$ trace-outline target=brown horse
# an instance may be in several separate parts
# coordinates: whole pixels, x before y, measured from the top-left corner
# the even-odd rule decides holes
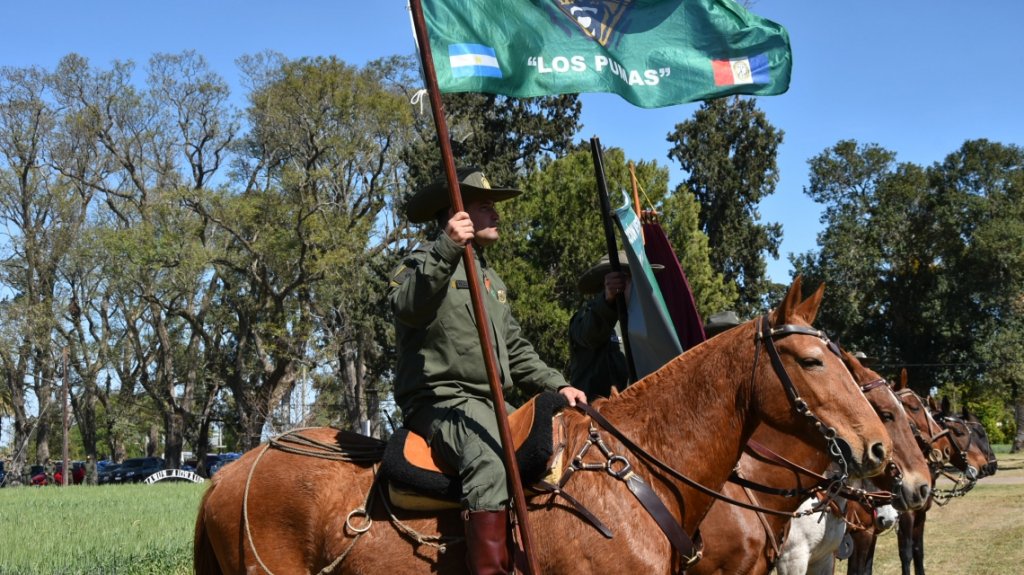
[[[806,497],[807,490],[817,484],[816,475],[823,474],[830,460],[805,441],[792,438],[763,425],[755,431],[753,444],[769,448],[748,448],[739,461],[738,476],[773,489],[804,493],[799,496],[785,496],[731,482],[725,484],[723,494],[733,499],[785,513],[794,513]],[[790,520],[787,516],[762,513],[717,501],[700,526],[707,543],[703,559],[687,572],[705,575],[720,573],[765,573],[774,565],[782,546]],[[893,461],[901,474],[888,473],[873,479],[878,486],[895,493],[894,504],[901,508],[921,508],[927,498],[931,482],[927,461],[923,457],[911,432],[910,422],[899,401],[879,375],[861,364],[855,357],[844,351],[841,357],[875,412],[868,417],[873,421],[881,420],[893,441]],[[782,455],[792,466],[774,460],[772,453]]]
[[[801,299],[799,277],[777,310],[697,346],[613,398],[595,402],[594,407],[626,437],[690,479],[719,490],[728,477],[752,431],[762,422],[797,437],[811,437],[818,450],[835,449],[853,476],[875,475],[888,460],[892,442],[840,360],[829,351],[826,338],[810,326],[820,305],[822,289],[806,300]],[[197,575],[224,573],[321,573],[350,574],[463,573],[464,547],[453,543],[449,552],[432,544],[436,537],[458,540],[463,530],[457,511],[409,512],[393,508],[382,490],[376,490],[375,465],[307,457],[277,449],[257,448],[217,474],[201,503],[195,528],[194,556]],[[628,461],[636,478],[643,479],[664,504],[676,525],[693,535],[713,500],[624,446],[617,438],[598,430],[607,448],[620,459],[615,469],[574,472],[563,488],[611,528],[614,537],[606,538],[571,507],[548,495],[531,500],[532,551],[544,573],[678,573],[684,566],[684,559],[622,481],[621,462]],[[590,438],[591,418],[573,410],[564,414],[567,454],[579,454]],[[301,433],[324,443],[336,441],[338,430],[320,429]]]
[[[929,397],[930,410],[919,396],[907,386],[907,373],[903,369],[897,390],[897,394],[915,421],[917,436],[923,450],[928,454],[931,465],[933,494],[923,509],[905,513],[900,516],[897,529],[898,545],[903,575],[910,575],[912,566],[916,575],[925,575],[923,538],[927,515],[933,501],[940,504],[946,504],[951,497],[961,496],[971,489],[977,479],[996,473],[997,462],[984,429],[980,422],[964,408],[961,417],[949,415],[949,402],[944,397],[941,410],[936,410],[933,400]],[[954,480],[955,487],[951,490],[936,490],[936,481],[942,475]],[[950,476],[946,470],[951,467],[961,472],[958,477]],[[860,572],[871,573],[871,566],[868,562],[866,569]],[[862,546],[868,542],[858,542]]]
[[[931,489],[934,485],[933,470],[932,464],[935,460],[932,451],[939,438],[929,435],[929,441],[923,438],[921,430],[937,429],[937,423],[930,416],[924,405],[916,395],[910,396],[913,392],[908,389],[906,383],[906,370],[901,373],[900,381],[895,384],[893,390],[909,420],[909,425],[905,431],[912,434],[921,460],[925,465],[928,475],[928,487],[922,487],[920,504],[906,508],[898,508],[902,514],[918,512],[930,504]],[[846,515],[853,544],[852,553],[848,560],[847,575],[871,575],[873,568],[874,551],[880,529],[875,520],[874,510],[858,501],[850,501],[847,506]],[[949,447],[947,442],[939,447]]]

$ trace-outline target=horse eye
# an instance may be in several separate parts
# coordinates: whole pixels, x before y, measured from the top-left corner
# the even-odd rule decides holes
[[[881,420],[884,422],[891,422],[895,420],[894,415],[890,412],[881,412],[879,415]]]
[[[821,359],[812,357],[806,357],[800,359],[800,363],[801,367],[808,368],[820,367],[824,365]]]

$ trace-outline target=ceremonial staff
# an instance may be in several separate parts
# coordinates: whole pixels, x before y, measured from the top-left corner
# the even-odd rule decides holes
[[[463,257],[476,323],[493,400],[502,446],[502,453],[521,542],[527,561],[527,575],[540,575],[539,567],[531,550],[531,540],[527,517],[528,513],[515,454],[490,333],[488,321],[482,298],[473,251],[472,242],[466,242]],[[410,0],[411,11],[429,99],[439,141],[451,205],[454,212],[464,211],[461,193],[442,104],[426,27],[420,0]]]

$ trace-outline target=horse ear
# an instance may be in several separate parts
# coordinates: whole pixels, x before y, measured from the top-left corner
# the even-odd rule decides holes
[[[901,371],[900,376],[893,386],[895,391],[900,391],[906,389],[907,385],[907,375],[906,370],[904,367]]]
[[[951,405],[948,396],[943,396],[941,403],[941,410],[943,414],[949,414]]]
[[[853,372],[855,368],[861,365],[857,357],[850,353],[845,348],[840,345],[838,345],[840,352],[840,356],[844,364],[845,364],[849,371]]]
[[[930,396],[928,396],[928,400],[929,408],[932,412],[937,412],[938,410],[938,406],[935,401],[934,397]]]
[[[969,416],[968,407],[967,409],[966,401],[962,407],[962,413],[961,411],[962,416],[962,419],[967,420],[968,420]]]
[[[823,296],[825,285],[823,282],[810,297],[800,303],[796,313],[800,315],[808,324],[813,324],[819,309]]]
[[[802,276],[797,276],[791,285],[783,301],[774,311],[770,322],[774,325],[786,324],[788,318],[793,314],[800,302],[802,297]]]

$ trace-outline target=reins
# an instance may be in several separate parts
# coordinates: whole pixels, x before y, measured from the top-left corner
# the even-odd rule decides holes
[[[835,483],[835,479],[813,471],[791,461],[755,440],[748,440],[745,450],[771,464],[788,469],[800,475],[804,475],[814,480],[815,484],[805,488],[786,489],[773,487],[742,477],[736,469],[728,480],[745,488],[764,493],[789,498],[804,498],[822,492],[828,492],[830,487]],[[883,491],[868,491],[843,482],[836,494],[850,500],[856,500],[869,507],[875,507],[891,503],[893,497],[891,492]],[[897,481],[901,481],[902,475],[898,467],[891,461],[886,471]]]

